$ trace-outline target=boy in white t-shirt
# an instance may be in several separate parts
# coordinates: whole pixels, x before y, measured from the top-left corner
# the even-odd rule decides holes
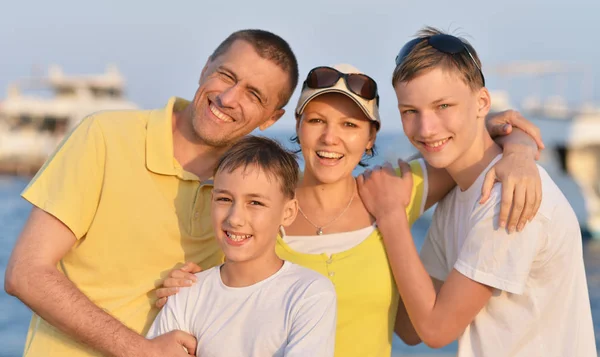
[[[279,228],[293,222],[298,208],[295,193],[299,170],[295,157],[271,139],[249,136],[236,143],[220,160],[215,170],[211,212],[216,237],[226,257],[225,264],[197,274],[197,283],[188,288],[182,288],[177,295],[170,297],[149,330],[148,337],[153,337],[174,330],[182,330],[196,336],[197,342],[196,355],[204,357],[215,356],[287,356],[333,356],[336,318],[336,299],[334,287],[328,279],[313,271],[279,259],[275,253],[275,243]]]
[[[537,214],[528,224],[514,232],[499,227],[498,217],[501,198],[500,185],[495,185],[490,200],[480,205],[480,195],[485,173],[501,156],[502,151],[492,140],[485,129],[484,119],[489,110],[491,101],[476,52],[466,41],[426,27],[417,38],[404,45],[397,58],[393,81],[404,130],[409,140],[433,167],[446,169],[458,185],[437,206],[420,258],[414,245],[404,210],[410,196],[410,173],[397,178],[389,166],[369,172],[359,179],[359,191],[366,206],[376,218],[386,246],[398,288],[416,334],[430,347],[439,348],[458,339],[458,356],[588,357],[597,356],[589,298],[582,255],[582,239],[577,219],[568,201],[545,171],[540,167],[542,202]],[[411,169],[404,163],[400,163],[404,172]],[[516,195],[523,193],[517,188]]]

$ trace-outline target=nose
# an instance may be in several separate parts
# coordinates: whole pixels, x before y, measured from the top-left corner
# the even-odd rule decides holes
[[[242,91],[238,84],[234,84],[223,91],[217,96],[218,101],[220,106],[230,108],[234,108],[238,102]]]
[[[328,123],[324,126],[323,131],[321,137],[322,142],[327,145],[332,145],[336,144],[339,138],[339,137],[336,126],[329,123]]]
[[[418,121],[419,136],[423,138],[430,138],[435,136],[438,131],[439,119],[434,112],[430,111],[426,111],[419,113],[417,121]]]
[[[245,223],[245,211],[241,204],[237,203],[233,203],[235,204],[232,204],[228,213],[227,220],[227,222],[231,228],[235,228],[242,227]]]

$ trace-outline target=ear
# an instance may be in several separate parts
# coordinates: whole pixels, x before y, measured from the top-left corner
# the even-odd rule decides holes
[[[377,132],[376,128],[374,124],[371,124],[371,127],[369,136],[369,140],[367,143],[366,147],[366,151],[367,151],[371,150],[374,146],[376,139]]]
[[[271,117],[261,124],[259,127],[260,130],[263,131],[271,126],[281,118],[285,112],[285,110],[283,109],[277,109],[271,116]]]
[[[298,211],[298,202],[296,198],[294,198],[287,201],[284,206],[282,219],[281,224],[282,226],[286,227],[293,223],[297,215]]]
[[[486,87],[482,87],[479,91],[477,95],[478,96],[477,101],[478,99],[478,117],[482,118],[486,118],[490,110],[491,106],[491,97],[489,92]]]

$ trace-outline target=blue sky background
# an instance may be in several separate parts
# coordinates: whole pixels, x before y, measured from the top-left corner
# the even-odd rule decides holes
[[[479,52],[490,89],[507,88],[515,100],[527,94],[531,86],[525,82],[502,80],[490,70],[496,65],[517,60],[562,60],[592,68],[591,75],[598,80],[600,57],[596,36],[600,31],[600,0],[547,1],[508,1],[496,2],[472,1],[313,1],[201,1],[109,0],[98,2],[56,0],[52,1],[4,1],[0,15],[0,92],[9,82],[31,75],[36,69],[44,71],[49,64],[59,64],[66,73],[102,72],[108,63],[115,63],[126,78],[128,97],[143,108],[161,107],[171,95],[191,97],[196,87],[196,81],[208,55],[229,33],[242,28],[260,28],[273,31],[288,40],[298,56],[302,78],[314,66],[345,62],[353,64],[376,79],[380,85],[383,129],[396,131],[401,127],[390,82],[394,58],[399,48],[422,26],[431,25],[467,36]],[[572,76],[564,93],[571,101],[579,101],[581,97],[581,77]],[[293,127],[293,115],[288,114],[273,127],[284,131]],[[299,93],[295,93],[287,112],[292,112]],[[549,84],[542,86],[550,92],[555,86]],[[599,97],[597,89],[593,97],[598,102]]]

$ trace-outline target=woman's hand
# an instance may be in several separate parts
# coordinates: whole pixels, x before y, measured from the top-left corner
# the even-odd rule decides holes
[[[198,280],[194,274],[202,271],[201,267],[192,262],[187,262],[182,267],[172,270],[164,281],[162,287],[156,289],[156,295],[157,299],[155,305],[159,309],[165,305],[169,296],[176,295],[181,287],[189,287]]]

